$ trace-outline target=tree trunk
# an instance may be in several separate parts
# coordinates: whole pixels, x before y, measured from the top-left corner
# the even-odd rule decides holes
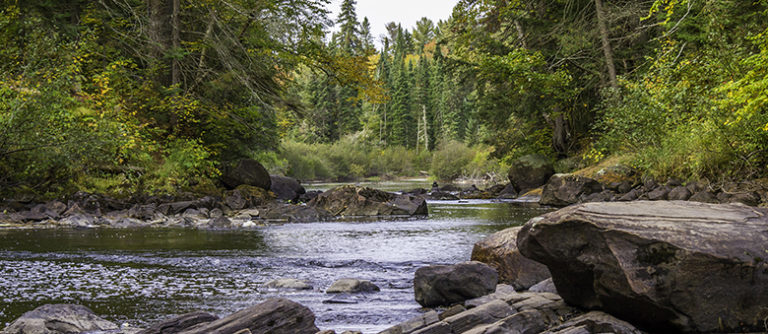
[[[171,85],[177,85],[181,83],[181,77],[180,62],[176,54],[179,52],[181,39],[180,34],[180,0],[172,0],[172,14],[171,18],[172,24],[172,51],[174,55],[171,60]]]
[[[603,50],[611,87],[616,88],[618,87],[617,76],[613,55],[613,51],[610,44],[606,20],[602,0],[595,0],[596,11],[597,15],[599,29],[601,37]]]
[[[157,74],[156,79],[160,85],[169,86],[173,84],[173,70],[174,64],[170,63],[166,60],[168,53],[173,46],[174,23],[174,3],[177,0],[148,0],[149,22],[147,34],[150,44],[149,48],[150,52],[151,62],[155,63],[160,68]]]

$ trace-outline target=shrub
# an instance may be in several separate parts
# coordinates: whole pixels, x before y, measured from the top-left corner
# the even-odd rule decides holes
[[[467,165],[471,162],[475,155],[473,151],[464,144],[456,141],[450,141],[440,145],[439,149],[433,153],[430,172],[432,176],[440,180],[444,180],[448,181],[453,180],[465,174]]]

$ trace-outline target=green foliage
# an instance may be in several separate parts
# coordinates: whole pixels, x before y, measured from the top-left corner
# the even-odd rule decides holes
[[[436,178],[440,180],[453,180],[467,173],[465,167],[471,163],[475,154],[469,147],[459,142],[454,141],[450,141],[442,144],[434,153],[431,165],[431,174]]]

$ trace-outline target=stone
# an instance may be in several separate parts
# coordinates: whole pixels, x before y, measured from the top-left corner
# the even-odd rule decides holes
[[[463,305],[459,304],[455,304],[439,314],[439,319],[442,320],[458,314],[467,310]]]
[[[520,193],[524,193],[529,190],[537,188],[545,184],[555,172],[552,162],[546,156],[538,155],[527,155],[512,161],[508,174],[510,182]]]
[[[551,277],[547,279],[532,286],[528,289],[531,292],[546,292],[550,293],[557,294],[557,290]]]
[[[695,202],[706,203],[719,203],[718,199],[715,196],[712,192],[706,190],[702,190],[702,191],[697,192],[690,197],[689,201]]]
[[[668,200],[677,201],[685,201],[689,199],[692,195],[691,191],[686,187],[680,186],[674,188],[668,193],[667,198]]]
[[[306,193],[305,189],[297,180],[293,178],[275,175],[271,175],[271,185],[270,190],[275,193],[278,199],[289,201],[295,201],[299,200],[300,196]]]
[[[661,186],[647,193],[648,199],[652,201],[655,201],[666,200],[671,189],[665,186]]]
[[[552,176],[543,188],[540,204],[551,206],[565,206],[575,204],[579,202],[581,197],[596,193],[603,191],[602,185],[596,180],[586,177],[573,174],[557,174]]]
[[[485,304],[481,305],[445,319],[444,322],[450,325],[454,333],[463,333],[481,325],[490,324],[494,323],[511,315],[517,312],[507,304],[507,303],[501,300],[496,300]]]
[[[343,278],[335,281],[326,291],[326,293],[351,293],[372,292],[376,292],[380,291],[380,288],[371,282],[366,280],[362,280],[347,278]]]
[[[409,320],[402,323],[389,328],[379,333],[380,334],[404,334],[411,333],[417,330],[421,329],[438,322],[440,319],[436,311],[431,310],[415,318]]]
[[[140,205],[138,204],[133,206],[128,210],[127,215],[129,218],[133,218],[146,221],[150,221],[159,218],[162,214],[158,212],[156,204],[152,204]]]
[[[317,222],[327,220],[332,218],[331,214],[322,209],[305,205],[293,205],[281,203],[271,203],[261,209],[260,218],[271,220],[284,220],[288,222]]]
[[[567,321],[561,325],[555,326],[544,332],[546,334],[552,334],[556,333],[560,334],[569,333],[573,333],[573,329],[583,328],[587,330],[587,333],[604,333],[627,334],[644,334],[639,330],[629,323],[602,312],[594,311],[576,317]],[[570,332],[565,330],[571,330]]]
[[[496,269],[501,283],[510,284],[516,289],[523,290],[550,277],[551,276],[546,266],[525,257],[520,253],[517,247],[517,236],[522,226],[506,229],[488,236],[475,244],[472,251],[471,260],[485,263]]]
[[[426,197],[426,199],[431,200],[441,200],[439,201],[448,200],[459,200],[459,197],[455,195],[448,192],[438,191],[431,191]]]
[[[590,203],[573,206],[530,220],[519,233],[518,246],[524,255],[547,265],[559,293],[566,302],[586,309],[603,310],[648,330],[659,332],[679,331],[696,332],[763,331],[768,311],[763,306],[768,304],[768,264],[765,260],[768,241],[768,209],[754,208],[741,205],[721,205],[676,201],[654,202],[640,201],[625,203]]]
[[[313,199],[322,194],[322,191],[319,191],[315,190],[313,191],[308,191],[300,196],[298,200],[300,202],[305,203],[309,202]]]
[[[498,281],[498,275],[494,268],[480,262],[473,261],[450,265],[439,265],[423,267],[416,270],[414,281],[414,291],[416,301],[423,306],[428,307],[440,306],[463,302],[466,300],[483,296],[494,292]]]
[[[322,209],[328,212],[333,216],[403,216],[428,215],[427,203],[423,198],[406,195],[400,195],[365,187],[358,187],[351,185],[347,185],[328,190],[311,201],[308,206]]]
[[[729,203],[740,203],[749,206],[758,206],[761,201],[760,195],[755,192],[738,192],[740,193],[735,193],[731,195],[729,199]]]
[[[262,205],[274,200],[274,196],[264,189],[257,187],[245,185],[241,185],[235,189],[224,193],[224,202],[231,210],[241,210],[246,208],[250,208]]]
[[[62,334],[79,333],[87,331],[98,331],[117,330],[118,326],[95,315],[89,308],[80,305],[62,304],[46,304],[24,314],[13,322],[1,333],[6,334]]]
[[[497,194],[497,198],[500,199],[514,199],[518,197],[518,193],[515,188],[512,184],[508,184]]]
[[[211,322],[220,319],[216,316],[205,312],[200,312],[199,311],[180,315],[155,324],[144,330],[139,331],[137,334],[175,334],[199,325]]]
[[[234,189],[242,185],[254,186],[268,191],[271,187],[271,179],[268,172],[258,161],[250,159],[244,159],[238,161],[233,164],[226,166],[222,169],[222,175],[220,179],[223,184],[229,189]]]
[[[465,301],[464,306],[469,309],[488,303],[495,300],[507,300],[512,299],[518,294],[513,286],[502,284],[498,284],[495,291],[493,293],[483,296]]]
[[[308,308],[287,299],[279,298],[268,300],[262,303],[235,313],[226,317],[192,329],[180,332],[184,334],[204,334],[208,333],[227,334],[233,334],[246,329],[254,333],[287,334],[314,334],[320,330],[315,326],[315,316]]]
[[[310,290],[314,288],[305,281],[296,279],[286,278],[281,279],[277,279],[267,282],[264,287],[272,289],[280,289],[303,290]]]
[[[642,194],[640,190],[638,189],[632,189],[619,198],[618,201],[624,202],[637,200],[641,195]]]
[[[526,310],[521,312],[516,313],[490,325],[480,326],[465,332],[462,334],[508,334],[512,333],[523,334],[537,334],[543,332],[547,327],[547,322],[541,312],[533,310]]]

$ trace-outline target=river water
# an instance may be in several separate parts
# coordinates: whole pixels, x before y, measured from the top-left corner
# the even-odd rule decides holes
[[[44,230],[0,230],[0,328],[25,312],[46,303],[77,303],[85,305],[109,320],[139,327],[182,313],[199,310],[225,315],[272,297],[284,297],[308,306],[317,316],[316,324],[322,329],[361,330],[365,333],[374,333],[423,313],[413,296],[412,281],[415,270],[425,265],[454,263],[469,260],[473,244],[484,236],[508,227],[519,225],[547,211],[520,207],[508,202],[477,201],[429,202],[430,217],[417,219],[351,221],[281,225],[246,231],[211,231],[144,229]],[[354,278],[371,280],[382,289],[379,293],[334,297],[323,292],[335,279]],[[308,281],[315,289],[303,291],[275,291],[262,288],[262,284],[277,278],[296,278]],[[327,302],[335,297],[337,304]]]

